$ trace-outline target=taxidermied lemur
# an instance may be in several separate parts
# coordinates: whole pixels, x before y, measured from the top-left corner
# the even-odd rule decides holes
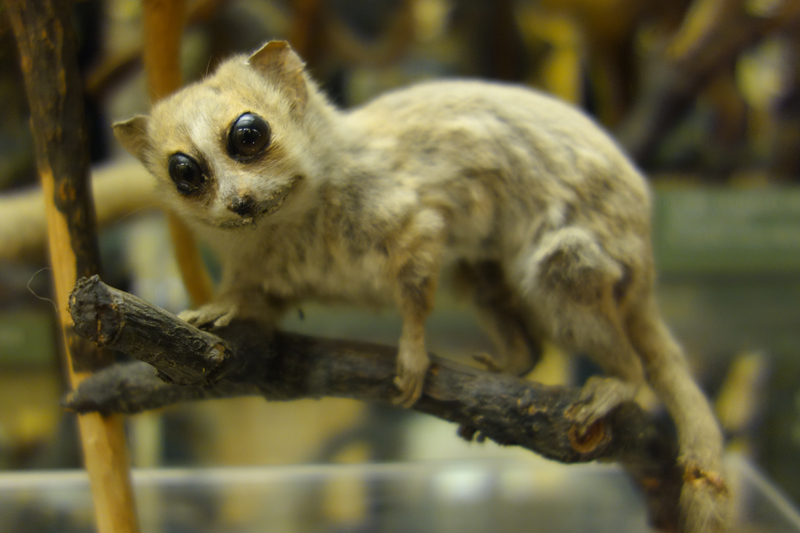
[[[469,291],[497,346],[497,367],[522,376],[538,361],[543,340],[592,357],[610,377],[590,379],[584,387],[579,419],[585,428],[635,393],[646,381],[663,401],[678,429],[681,460],[687,478],[682,497],[686,532],[723,531],[722,437],[708,402],[694,381],[682,351],[662,321],[654,299],[654,268],[650,235],[651,199],[644,179],[608,136],[580,112],[554,99],[525,88],[474,81],[431,82],[388,93],[359,108],[344,112],[331,105],[305,71],[302,61],[286,42],[270,42],[250,57],[237,56],[221,64],[216,73],[156,104],[149,117],[139,116],[114,126],[116,137],[156,176],[167,202],[217,251],[224,271],[216,300],[182,315],[190,324],[220,328],[239,316],[275,323],[286,310],[307,300],[397,307],[403,321],[397,360],[397,403],[410,407],[421,395],[428,365],[424,327],[443,267],[454,267],[461,287]]]

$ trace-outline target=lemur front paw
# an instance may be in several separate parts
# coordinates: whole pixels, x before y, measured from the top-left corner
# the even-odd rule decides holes
[[[229,302],[213,302],[193,310],[186,310],[178,314],[179,318],[198,328],[206,330],[211,330],[221,328],[227,326],[239,313],[239,309],[237,305]]]
[[[420,352],[401,349],[398,356],[398,362],[397,375],[394,379],[394,383],[400,392],[396,397],[392,399],[392,403],[407,408],[411,407],[419,398],[422,393],[425,378],[430,362],[428,357],[424,350]]]

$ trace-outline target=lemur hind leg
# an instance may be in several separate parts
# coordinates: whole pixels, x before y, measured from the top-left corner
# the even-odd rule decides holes
[[[623,289],[631,275],[630,269],[608,255],[588,231],[581,228],[567,227],[555,231],[543,238],[538,246],[519,256],[516,267],[524,270],[520,291],[527,299],[547,337],[559,346],[568,351],[587,355],[603,368],[607,376],[589,379],[583,387],[580,406],[575,415],[579,425],[587,427],[623,402],[632,400],[645,381],[642,365],[626,333],[621,304],[625,296]]]
[[[546,237],[535,251],[520,261],[527,273],[522,290],[536,306],[538,318],[554,341],[570,351],[585,353],[601,365],[610,378],[598,378],[587,382],[583,389],[582,405],[577,414],[578,423],[586,427],[606,414],[621,402],[632,398],[646,377],[649,384],[664,404],[677,428],[681,464],[685,481],[681,495],[681,533],[722,532],[726,529],[729,498],[722,471],[722,435],[709,403],[692,376],[683,352],[663,322],[655,304],[651,275],[636,266],[634,257],[628,266],[610,256],[587,231],[579,228],[563,228]]]
[[[499,263],[490,260],[474,264],[460,263],[456,273],[456,283],[461,292],[469,293],[478,312],[481,324],[494,343],[497,352],[491,356],[487,354],[479,354],[474,357],[485,366],[492,370],[522,376],[531,371],[541,358],[542,349],[539,339],[530,326],[530,313],[524,312],[518,295],[508,286],[505,275]]]

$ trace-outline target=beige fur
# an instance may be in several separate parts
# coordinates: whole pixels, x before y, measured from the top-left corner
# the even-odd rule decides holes
[[[707,401],[691,376],[682,352],[662,322],[653,298],[654,270],[650,240],[650,197],[645,181],[604,132],[579,112],[549,97],[524,88],[471,81],[432,82],[389,93],[360,108],[345,112],[331,106],[302,68],[302,63],[287,44],[273,41],[250,57],[235,57],[222,64],[215,74],[156,105],[150,117],[138,117],[114,126],[118,138],[157,178],[169,202],[217,251],[224,267],[219,295],[213,303],[183,316],[196,325],[224,326],[236,315],[276,321],[285,309],[307,300],[397,307],[404,321],[398,356],[398,403],[409,406],[419,398],[429,361],[425,351],[424,326],[442,268],[454,265],[498,345],[498,366],[520,375],[535,365],[543,339],[592,357],[611,377],[589,380],[578,419],[586,427],[636,392],[646,377],[677,423],[683,464],[701,479],[685,491],[685,531],[723,531],[725,494],[720,484],[722,438]],[[271,143],[259,157],[241,163],[227,153],[227,132],[244,111],[259,115],[271,126]],[[188,197],[178,192],[167,172],[167,161],[177,151],[196,158],[206,179],[201,189]],[[246,198],[253,208],[243,214],[232,211]]]

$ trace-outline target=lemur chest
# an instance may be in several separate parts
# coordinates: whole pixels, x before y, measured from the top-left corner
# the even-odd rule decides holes
[[[323,231],[301,232],[286,230],[280,235],[274,235],[253,248],[259,251],[248,259],[252,267],[247,274],[250,282],[258,286],[266,293],[275,297],[292,301],[303,301],[310,300],[335,303],[350,303],[380,307],[393,304],[394,290],[389,274],[386,254],[375,247],[356,247],[339,239],[333,239]]]

